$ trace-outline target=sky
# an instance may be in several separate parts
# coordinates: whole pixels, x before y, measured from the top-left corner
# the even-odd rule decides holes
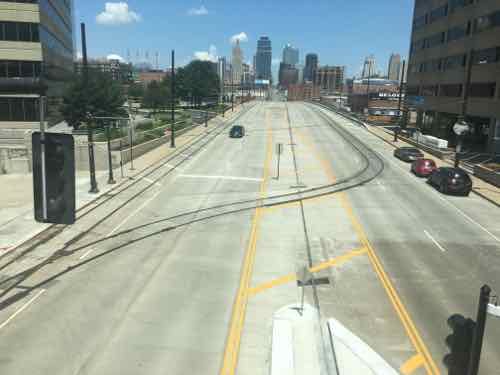
[[[170,63],[170,50],[176,49],[176,65],[184,65],[195,59],[215,59],[219,56],[230,58],[232,43],[235,39],[240,39],[245,61],[250,63],[256,50],[257,39],[264,34],[272,40],[274,71],[281,60],[283,45],[290,43],[299,49],[301,62],[307,53],[318,53],[320,65],[345,65],[348,77],[359,75],[365,57],[371,54],[375,55],[377,68],[386,74],[389,55],[394,52],[406,57],[408,53],[413,7],[413,0],[317,0],[313,1],[285,0],[256,0],[252,1],[228,0],[126,0],[113,2],[97,0],[74,0],[76,29],[77,50],[81,52],[79,23],[86,22],[88,53],[90,57],[102,57],[115,53],[126,59],[130,50],[131,61],[144,60],[147,51],[150,60],[155,66],[155,53],[159,53],[159,68],[166,68]]]

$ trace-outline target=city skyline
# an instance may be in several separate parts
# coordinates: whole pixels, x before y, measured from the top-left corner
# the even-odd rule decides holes
[[[249,4],[225,1],[192,4],[176,1],[169,3],[168,7],[161,3],[132,0],[123,3],[128,6],[118,13],[105,7],[105,2],[94,0],[75,0],[75,23],[85,22],[87,26],[87,37],[89,56],[100,57],[115,53],[127,60],[127,51],[130,51],[131,60],[144,59],[147,50],[154,66],[155,51],[159,53],[159,67],[164,68],[170,66],[170,49],[176,49],[176,64],[181,66],[196,58],[205,59],[216,62],[218,57],[230,58],[233,38],[239,38],[246,63],[252,65],[252,57],[256,51],[255,46],[260,35],[268,35],[275,46],[283,46],[290,42],[301,51],[301,63],[307,53],[318,53],[323,65],[345,65],[347,76],[358,75],[365,56],[374,53],[381,66],[386,66],[391,52],[396,51],[404,58],[409,51],[409,42],[413,4],[412,0],[404,0],[398,7],[377,5],[367,1],[362,4],[344,4],[333,7],[326,1],[319,1],[315,10],[304,4],[295,4],[285,11],[279,2],[266,4],[266,12],[260,14]],[[287,24],[299,23],[307,26],[307,31],[298,33],[281,22],[276,22],[273,15],[277,12],[287,15]],[[278,68],[281,57],[276,52],[273,57],[273,71]],[[76,40],[77,51],[81,51],[79,27],[77,27]],[[247,22],[249,17],[258,16],[260,21],[257,25]],[[333,25],[327,20],[338,17],[341,21]],[[383,21],[388,17],[392,19],[391,25]],[[371,38],[376,28],[377,38]],[[187,36],[198,35],[194,39]],[[162,33],[157,31],[161,25]]]

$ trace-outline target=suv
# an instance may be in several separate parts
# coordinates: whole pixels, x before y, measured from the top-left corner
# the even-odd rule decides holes
[[[234,125],[231,129],[229,134],[230,138],[242,138],[245,134],[245,130],[243,126],[238,125]]]

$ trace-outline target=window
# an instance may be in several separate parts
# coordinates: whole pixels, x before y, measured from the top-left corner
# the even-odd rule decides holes
[[[23,99],[21,98],[12,98],[10,101],[10,105],[11,115],[12,121],[24,121],[25,117],[24,116],[24,112]]]
[[[447,35],[447,41],[449,42],[463,38],[469,34],[470,32],[470,23],[468,24],[454,27],[448,30]]]
[[[19,65],[18,61],[7,61],[7,77],[11,78],[15,78],[20,77],[19,66]]]
[[[11,41],[38,42],[39,42],[38,29],[38,23],[14,22],[0,22],[0,40]]]
[[[466,64],[466,59],[467,59],[465,54],[459,54],[461,55],[450,56],[445,58],[444,61],[444,69],[445,71],[450,70],[452,70],[460,68],[464,68]]]
[[[425,47],[427,48],[431,48],[444,43],[446,34],[445,32],[441,32],[433,35],[425,40]]]
[[[9,100],[6,98],[0,98],[0,121],[9,121],[10,119],[10,113]]]
[[[436,60],[432,60],[429,64],[429,71],[432,72],[438,72],[442,70],[443,63],[443,59],[434,59]]]
[[[31,78],[40,76],[41,66],[41,62],[27,61],[10,61],[0,60],[0,77],[7,78],[11,78],[26,77]]]
[[[419,94],[419,90],[418,86],[408,86],[406,90],[406,95],[409,96],[417,96]]]
[[[428,70],[428,63],[426,62],[424,62],[419,64],[419,72],[427,72]]]
[[[426,86],[422,86],[421,90],[421,94],[424,96],[437,96],[438,86],[436,85],[430,85]]]
[[[13,41],[17,41],[18,39],[18,37],[17,24],[13,22],[6,22],[4,23],[5,31],[5,40]]]
[[[462,96],[462,85],[460,84],[446,84],[440,86],[440,92],[439,90],[440,96],[454,97],[458,97]]]
[[[414,23],[414,29],[417,30],[421,28],[426,25],[427,21],[427,15],[426,15],[419,17],[415,18]]]
[[[496,139],[500,139],[500,119],[496,120],[496,121],[494,137]]]
[[[475,1],[473,0],[451,0],[450,3],[450,13],[455,11],[459,9],[469,5],[473,3]]]
[[[448,12],[448,4],[446,4],[442,6],[431,11],[430,14],[429,19],[429,23],[432,23],[442,18],[447,16]]]
[[[496,83],[492,82],[494,83],[474,83],[470,84],[469,89],[469,95],[472,97],[480,97],[491,98],[495,96],[496,87]]]
[[[484,64],[495,63],[499,61],[500,61],[500,47],[496,47],[487,49],[481,50],[479,50],[474,52],[473,60],[473,64]]]

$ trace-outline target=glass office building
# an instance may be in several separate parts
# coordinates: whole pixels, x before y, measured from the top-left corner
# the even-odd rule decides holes
[[[48,96],[47,119],[50,125],[60,120],[58,109],[60,103],[64,85],[73,72],[74,41],[73,36],[73,11],[72,0],[19,0],[15,1],[0,1],[0,128],[29,129],[36,128],[39,117],[38,99],[40,94]]]

